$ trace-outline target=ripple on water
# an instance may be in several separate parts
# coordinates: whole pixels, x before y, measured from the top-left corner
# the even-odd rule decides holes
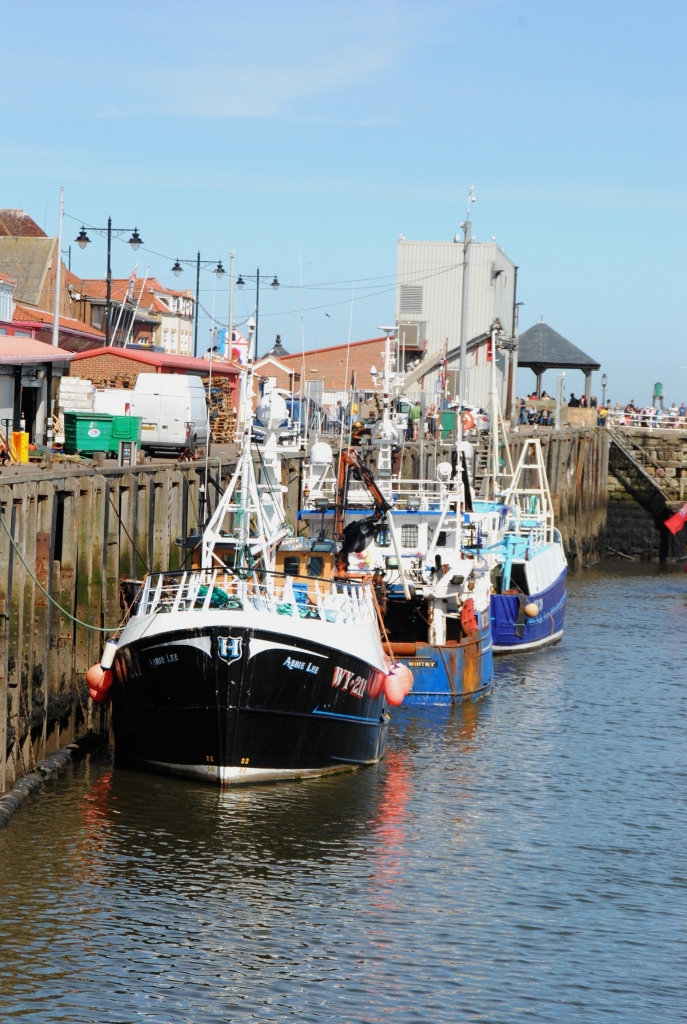
[[[211,1024],[228,1021],[455,1022],[678,1021],[685,1019],[686,780],[684,667],[687,651],[685,575],[634,566],[591,570],[571,579],[566,639],[554,650],[499,661],[496,693],[476,706],[394,712],[388,757],[376,768],[318,781],[221,793],[185,782],[112,769],[105,759],[91,758],[29,803],[0,837],[0,932],[3,937],[0,1007],[4,1020],[101,1024]]]

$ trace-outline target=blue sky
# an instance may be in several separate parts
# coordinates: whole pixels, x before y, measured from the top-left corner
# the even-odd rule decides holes
[[[267,288],[261,306],[261,349],[279,332],[290,351],[300,348],[302,299],[306,346],[336,343],[368,336],[393,318],[396,238],[453,238],[464,215],[467,186],[475,184],[474,231],[478,240],[495,237],[520,268],[521,329],[544,317],[549,324],[603,363],[612,399],[648,401],[654,380],[665,382],[667,400],[687,398],[687,357],[682,272],[687,209],[684,57],[687,8],[678,2],[532,2],[525,0],[313,3],[147,2],[120,8],[79,0],[28,0],[3,7],[3,38],[13,44],[0,65],[4,117],[0,149],[0,206],[25,208],[50,233],[56,233],[59,185],[65,185],[67,213],[88,223],[138,226],[147,248],[164,256],[139,251],[140,265],[170,285],[194,287],[191,270],[175,281],[169,257],[223,259],[235,248],[237,272],[277,274],[283,286],[275,295]],[[82,277],[104,273],[105,243],[97,240],[83,253],[72,248],[72,269]],[[114,273],[128,276],[135,258],[122,242],[115,245]],[[249,288],[236,297],[236,318],[251,313]],[[202,303],[212,309],[214,277],[204,273]],[[226,284],[215,295],[217,316],[226,317]],[[519,391],[532,386],[533,376],[522,370]],[[79,225],[66,219],[66,240],[75,237]],[[583,379],[570,374],[568,390],[579,391]]]

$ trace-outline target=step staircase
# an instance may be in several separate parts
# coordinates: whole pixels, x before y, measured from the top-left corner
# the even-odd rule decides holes
[[[682,501],[680,482],[666,474],[665,469],[649,456],[641,445],[633,439],[631,435],[609,425],[607,429],[609,434],[609,470],[619,481],[625,489],[653,518],[657,525],[661,525],[670,513],[681,507]]]

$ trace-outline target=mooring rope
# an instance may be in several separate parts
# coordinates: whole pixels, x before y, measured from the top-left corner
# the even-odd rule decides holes
[[[36,577],[26,561],[20,549],[11,534],[6,524],[3,512],[0,516],[0,521],[12,545],[25,568],[35,583],[48,599],[60,612],[63,615],[74,622],[94,631],[106,633],[115,633],[119,631],[122,626],[110,627],[99,627],[81,620],[64,609],[49,593]]]

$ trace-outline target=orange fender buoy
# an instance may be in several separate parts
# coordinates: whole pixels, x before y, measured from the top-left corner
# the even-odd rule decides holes
[[[367,691],[369,696],[373,699],[377,699],[381,694],[385,684],[386,676],[380,672],[376,672],[369,681]]]
[[[385,678],[384,685],[385,694],[389,703],[395,706],[400,705],[407,694],[411,691],[413,682],[413,675],[409,667],[401,663],[397,663],[392,666],[390,671]]]
[[[403,702],[405,695],[403,685],[400,679],[392,672],[386,678],[384,684],[384,689],[386,698],[389,704],[393,706],[399,706]]]
[[[396,676],[400,681],[404,691],[404,696],[411,692],[414,679],[413,678],[413,674],[409,667],[402,663],[397,663],[391,670],[394,676]]]
[[[105,703],[109,698],[109,692],[112,686],[113,678],[111,670],[107,669],[103,669],[101,665],[96,663],[90,667],[86,674],[86,680],[91,698],[98,703]]]

